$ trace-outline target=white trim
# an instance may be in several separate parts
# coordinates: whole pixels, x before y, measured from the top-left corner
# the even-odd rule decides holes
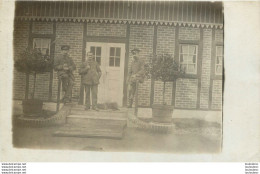
[[[190,25],[194,27],[204,27],[208,26],[211,28],[217,28],[221,29],[223,28],[223,24],[213,23],[207,23],[191,22],[177,21],[173,21],[153,20],[145,20],[121,19],[101,18],[89,18],[81,17],[83,18],[77,17],[78,18],[65,17],[61,17],[57,18],[53,17],[32,17],[23,16],[15,18],[18,20],[23,20],[27,21],[31,20],[36,21],[61,21],[59,22],[65,21],[69,21],[88,22],[92,22],[99,23],[99,22],[103,23],[106,21],[108,21],[110,23],[122,23],[122,22],[131,24],[144,23],[142,24],[149,22],[149,24],[153,25],[154,24],[158,25],[159,24],[171,25],[178,26],[176,25],[182,26],[186,26]]]

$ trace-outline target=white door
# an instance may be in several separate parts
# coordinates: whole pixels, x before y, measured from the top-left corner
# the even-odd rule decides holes
[[[100,64],[101,72],[102,70],[102,75],[100,79],[100,83],[98,87],[98,103],[106,103],[115,102],[120,106],[122,106],[123,100],[123,90],[124,72],[125,50],[125,44],[117,43],[109,43],[91,42],[87,42],[86,47],[86,51],[89,52],[89,51],[93,53],[96,61]]]

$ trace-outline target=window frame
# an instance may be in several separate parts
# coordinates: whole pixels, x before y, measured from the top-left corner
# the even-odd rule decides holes
[[[181,64],[180,58],[181,60],[181,55],[184,55],[181,52],[181,47],[182,45],[195,46],[196,48],[196,54],[192,54],[195,55],[196,55],[195,71],[194,73],[192,72],[185,72],[185,74],[190,75],[196,75],[197,77],[198,73],[198,64],[199,48],[199,44],[196,42],[180,42],[179,45],[179,51],[178,49],[179,53],[178,58],[179,66],[181,66],[182,62]],[[189,46],[188,48],[188,56],[189,54]],[[188,62],[186,64],[188,67]]]
[[[49,56],[51,56],[51,48],[52,38],[46,37],[33,37],[32,40],[32,46],[34,50],[34,43],[35,39],[47,39],[50,41],[49,45],[49,49],[48,47],[49,51]],[[41,49],[42,49],[42,48],[41,47]]]

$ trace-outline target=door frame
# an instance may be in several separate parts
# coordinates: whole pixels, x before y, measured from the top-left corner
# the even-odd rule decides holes
[[[125,92],[126,81],[127,75],[125,74],[127,70],[127,74],[128,72],[128,61],[127,46],[125,42],[112,42],[113,40],[113,38],[111,42],[108,42],[107,37],[103,43],[102,41],[99,37],[98,41],[92,41],[86,40],[84,44],[85,48],[83,48],[85,52],[84,55],[88,55],[86,53],[88,52],[88,48],[93,45],[94,46],[98,46],[102,47],[106,49],[106,51],[105,53],[101,53],[101,55],[105,54],[109,54],[109,48],[112,47],[119,47],[121,48],[121,52],[123,59],[120,60],[120,77],[119,81],[120,87],[119,87],[121,95],[120,96],[120,103],[117,103],[121,106],[125,106],[125,99],[127,94]],[[79,104],[84,104],[85,102],[85,93],[84,88],[85,87],[81,88],[80,96],[81,100],[80,100]],[[115,67],[110,67],[108,66],[105,68],[109,69],[113,69]],[[109,55],[106,57],[108,58],[107,63],[109,63]],[[82,62],[86,59],[84,58],[83,57]],[[104,73],[106,72],[102,72],[102,76]],[[102,67],[102,63],[101,61],[101,65]]]

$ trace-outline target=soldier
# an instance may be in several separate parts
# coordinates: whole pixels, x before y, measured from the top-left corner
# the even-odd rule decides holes
[[[143,61],[139,59],[139,54],[140,50],[136,48],[132,50],[131,51],[131,52],[133,56],[133,60],[131,65],[127,82],[130,87],[129,92],[129,104],[128,108],[132,108],[133,100],[135,95],[136,89],[136,83],[143,83],[144,79],[144,75],[145,71],[144,69],[144,65]]]
[[[73,71],[76,70],[76,67],[73,60],[72,59],[69,55],[68,53],[70,48],[68,45],[62,45],[61,48],[62,55],[59,56],[54,62],[54,70],[58,71],[58,77],[62,82],[62,89],[65,93],[63,100],[64,103],[68,103],[71,102],[72,90],[74,82],[74,78]]]
[[[81,76],[82,74],[82,83],[85,87],[86,95],[86,105],[85,110],[89,110],[90,108],[90,91],[91,89],[92,101],[92,109],[98,111],[97,104],[97,97],[99,80],[101,76],[101,70],[99,65],[94,59],[93,53],[89,52],[87,54],[87,61],[83,62],[83,63],[80,68],[79,73]]]

